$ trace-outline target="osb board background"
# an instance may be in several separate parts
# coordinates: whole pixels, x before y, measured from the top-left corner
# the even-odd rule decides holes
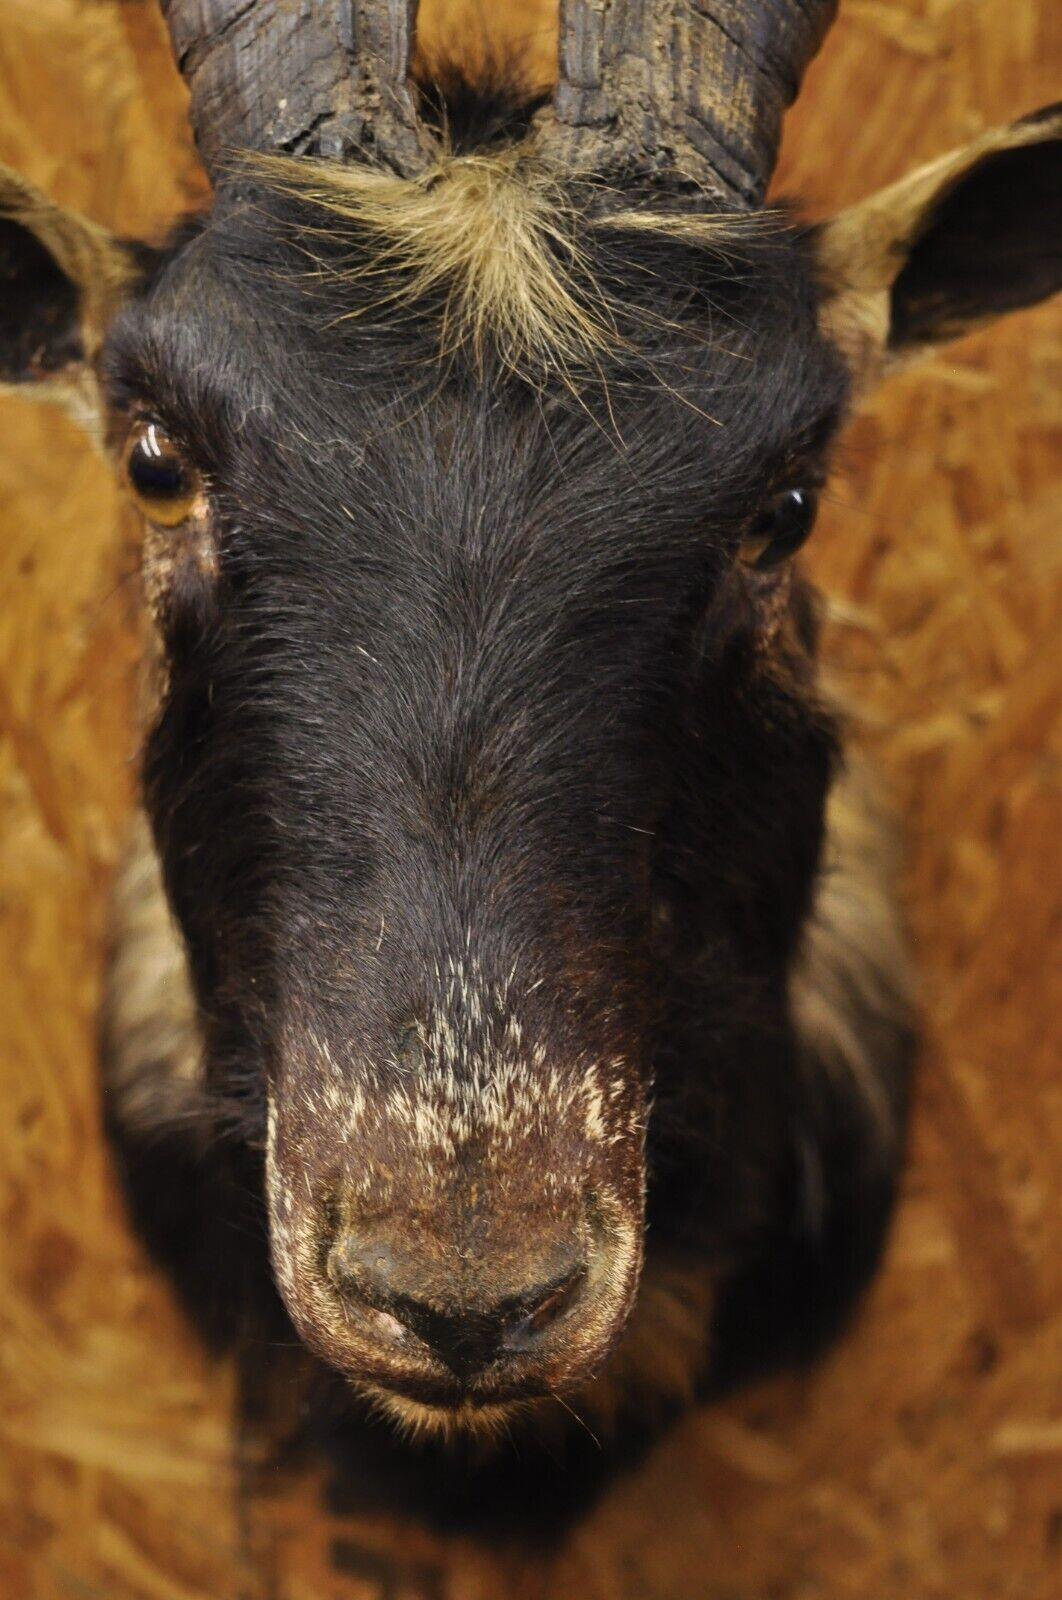
[[[334,1539],[365,1558],[391,1547],[384,1525],[330,1520],[311,1482],[278,1482],[272,1493],[242,1504],[232,1450],[230,1374],[206,1363],[125,1226],[98,1128],[93,1051],[104,899],[131,793],[132,551],[108,472],[61,417],[14,399],[0,406],[0,1366],[0,1593],[13,1600],[491,1600],[548,1595],[553,1600],[1043,1600],[1062,1594],[1062,1024],[1060,824],[1062,545],[1059,532],[1061,315],[1047,307],[975,337],[893,383],[854,426],[814,550],[814,570],[843,605],[829,642],[846,687],[872,715],[868,734],[893,782],[910,846],[906,890],[923,974],[927,1030],[909,1173],[887,1265],[853,1334],[813,1377],[775,1384],[686,1423],[600,1509],[547,1575],[514,1570],[404,1532],[401,1564],[388,1584],[329,1571]],[[849,0],[789,125],[779,185],[822,214],[983,128],[1054,98],[1062,65],[1061,16],[1053,0]],[[0,0],[0,156],[64,202],[126,232],[153,235],[203,193],[161,27],[148,0]],[[552,17],[542,2],[508,17],[548,62]],[[436,4],[427,27],[452,37],[454,25]]]

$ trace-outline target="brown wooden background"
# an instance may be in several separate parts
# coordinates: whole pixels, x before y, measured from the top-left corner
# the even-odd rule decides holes
[[[906,1192],[886,1269],[853,1335],[811,1380],[781,1382],[687,1423],[601,1508],[549,1575],[526,1573],[404,1535],[404,1565],[389,1588],[328,1572],[332,1539],[364,1552],[389,1547],[383,1525],[340,1526],[321,1512],[313,1482],[285,1483],[242,1507],[230,1446],[230,1374],[206,1364],[124,1226],[98,1129],[93,1051],[104,899],[131,793],[132,549],[108,471],[59,415],[17,399],[0,404],[0,1593],[11,1600],[492,1600],[547,1595],[556,1600],[1046,1600],[1062,1595],[1062,1044],[1060,369],[1062,323],[1057,306],[1021,316],[898,379],[854,426],[813,564],[840,604],[830,646],[846,686],[872,714],[869,736],[894,782],[909,840],[908,896],[924,981],[927,1039]],[[849,0],[789,127],[779,185],[822,214],[983,128],[1056,97],[1062,77],[1062,11],[1053,0]],[[202,193],[160,24],[150,0],[0,0],[0,156],[58,197],[127,232],[153,235]],[[550,5],[514,0],[501,20],[550,60]],[[434,1],[422,32],[452,38],[469,6]]]

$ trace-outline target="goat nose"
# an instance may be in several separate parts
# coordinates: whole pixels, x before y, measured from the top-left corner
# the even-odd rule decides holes
[[[422,1340],[457,1378],[467,1380],[504,1355],[532,1354],[554,1324],[575,1305],[587,1275],[587,1265],[580,1252],[551,1252],[523,1286],[485,1289],[449,1287],[442,1292],[433,1272],[400,1253],[388,1238],[347,1234],[334,1244],[328,1256],[328,1276],[345,1299],[375,1318],[380,1335],[400,1338],[409,1331]]]

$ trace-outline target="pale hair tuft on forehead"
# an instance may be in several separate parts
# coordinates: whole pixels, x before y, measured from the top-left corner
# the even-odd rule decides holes
[[[590,228],[657,234],[700,244],[723,255],[749,233],[778,223],[773,213],[670,213],[623,209],[591,215],[556,167],[539,153],[533,137],[495,152],[456,155],[442,147],[436,162],[423,173],[407,179],[370,167],[273,156],[249,156],[248,167],[275,191],[312,203],[333,220],[318,231],[333,238],[341,224],[377,245],[373,255],[342,274],[363,286],[379,278],[380,296],[359,310],[409,306],[434,297],[442,304],[440,355],[466,351],[480,365],[490,354],[512,369],[529,375],[581,366],[622,343],[609,295],[595,280],[583,240]],[[316,228],[301,235],[312,260],[311,273],[336,273],[311,251]]]

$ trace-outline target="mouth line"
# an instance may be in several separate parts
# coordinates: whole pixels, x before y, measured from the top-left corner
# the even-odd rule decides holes
[[[361,1376],[349,1375],[348,1380],[356,1390],[393,1397],[402,1403],[420,1405],[443,1412],[474,1412],[523,1404],[542,1398],[551,1392],[548,1385],[536,1376],[532,1377],[497,1365],[486,1368],[469,1380],[440,1361],[430,1372],[378,1372]]]

